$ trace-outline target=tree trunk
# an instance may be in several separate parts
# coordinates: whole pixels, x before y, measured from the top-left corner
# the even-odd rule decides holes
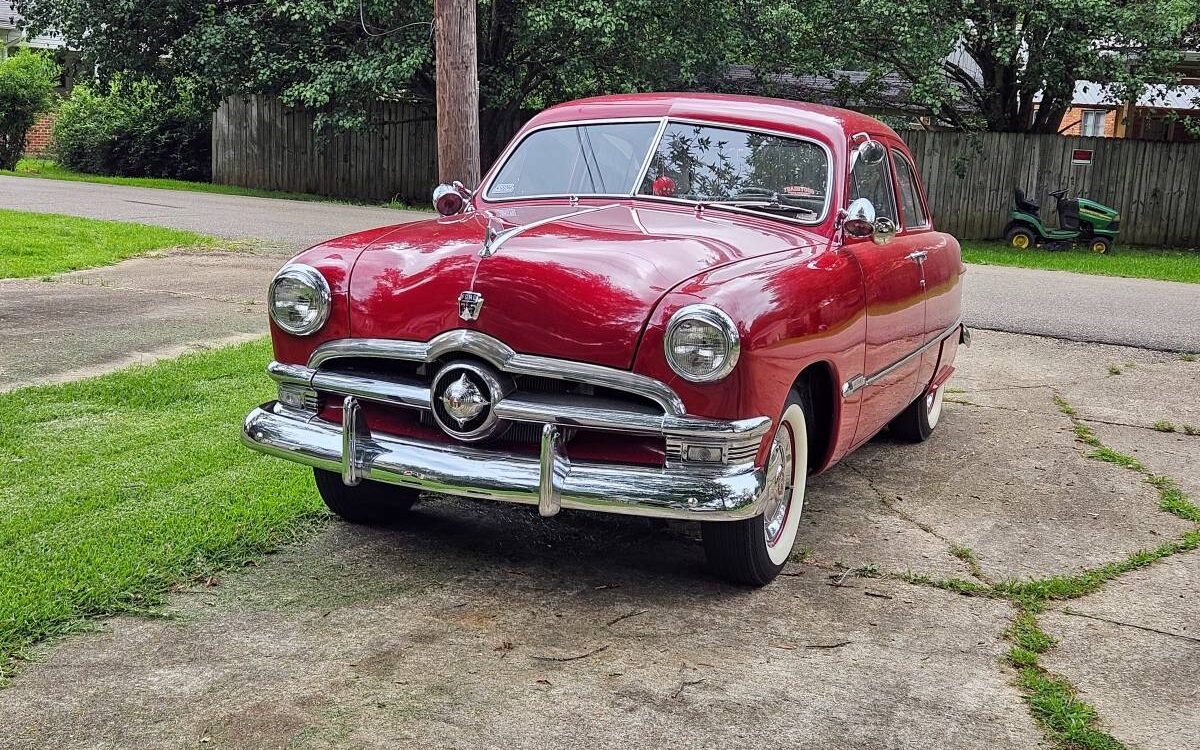
[[[479,87],[477,65],[475,0],[435,0],[436,70],[436,107],[438,142],[438,169],[440,182],[460,180],[472,189],[479,185],[480,177]]]

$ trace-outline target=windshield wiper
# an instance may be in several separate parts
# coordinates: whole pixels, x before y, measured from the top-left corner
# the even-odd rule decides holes
[[[704,206],[721,205],[803,213],[816,216],[818,212],[806,207],[768,199],[745,199],[721,199],[700,201]]]

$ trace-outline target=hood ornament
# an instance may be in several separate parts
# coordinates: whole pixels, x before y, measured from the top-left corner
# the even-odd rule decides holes
[[[460,318],[465,321],[473,321],[478,319],[484,303],[484,298],[482,294],[474,291],[467,290],[460,293],[458,298],[459,314]]]

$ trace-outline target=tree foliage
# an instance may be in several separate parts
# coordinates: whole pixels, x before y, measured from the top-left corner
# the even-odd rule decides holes
[[[773,74],[826,75],[836,80],[835,97],[854,106],[895,105],[897,96],[944,124],[1000,130],[1054,131],[1071,99],[1076,79],[1095,81],[1117,100],[1126,99],[1149,83],[1170,83],[1179,48],[1196,32],[1197,0],[648,0],[480,0],[478,5],[479,67],[485,158],[524,110],[590,94],[656,89],[733,88],[723,72],[728,64],[747,64],[759,73],[751,91],[781,91]],[[433,99],[432,0],[19,0],[20,9],[36,26],[58,28],[104,76],[147,77],[179,83],[211,105],[230,93],[269,93],[321,112],[320,125],[344,128],[364,125],[370,103],[381,98]]]
[[[821,73],[842,79],[844,97],[868,104],[888,104],[898,87],[904,97],[945,124],[1001,131],[1055,132],[1074,96],[1076,81],[1094,81],[1115,104],[1134,99],[1151,84],[1171,84],[1177,80],[1172,70],[1197,25],[1197,0],[907,0],[778,0],[762,15],[763,33],[754,35],[770,41],[748,51],[761,73]],[[838,71],[866,72],[865,78],[850,80]]]
[[[26,51],[19,53],[0,62],[0,169],[13,170],[24,150],[27,133],[41,115],[50,110],[53,102],[52,94],[58,82],[59,70],[55,63],[43,55]]]

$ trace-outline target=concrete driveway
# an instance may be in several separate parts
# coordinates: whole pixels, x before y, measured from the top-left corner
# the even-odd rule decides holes
[[[942,587],[1083,574],[1194,533],[1197,525],[1159,509],[1159,495],[1139,472],[1090,458],[1054,398],[1065,399],[1105,445],[1135,455],[1151,473],[1173,477],[1191,497],[1200,497],[1200,437],[1151,430],[1158,418],[1200,426],[1200,364],[1160,353],[982,331],[961,357],[940,425],[930,441],[916,446],[879,437],[810,485],[798,543],[802,556],[772,585],[757,592],[723,585],[706,576],[694,526],[660,526],[640,519],[567,512],[543,520],[529,507],[431,498],[395,528],[364,528],[333,521],[329,530],[247,569],[173,595],[165,618],[116,617],[90,632],[46,644],[0,694],[0,743],[11,750],[94,748],[655,748],[664,747],[1008,750],[1059,747],[1045,739],[1006,660],[1016,608],[1003,598],[959,595]],[[1058,641],[1039,661],[1098,711],[1099,729],[1141,750],[1200,748],[1200,636],[1195,615],[1200,589],[1200,553],[1193,549],[1118,577],[1088,596],[1048,602],[1039,624]]]

